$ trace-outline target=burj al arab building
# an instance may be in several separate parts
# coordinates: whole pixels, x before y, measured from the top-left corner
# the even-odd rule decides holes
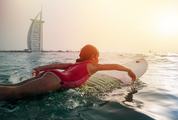
[[[27,43],[28,51],[33,52],[39,52],[43,50],[43,25],[44,21],[42,19],[42,11],[40,11],[34,19],[31,19],[32,22],[29,29],[27,39]]]

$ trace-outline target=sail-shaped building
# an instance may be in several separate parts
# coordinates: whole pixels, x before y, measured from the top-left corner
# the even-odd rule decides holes
[[[43,50],[43,25],[44,21],[42,19],[42,11],[40,11],[34,19],[30,19],[32,20],[32,22],[29,29],[28,33],[27,40],[28,51],[33,52],[39,52]]]

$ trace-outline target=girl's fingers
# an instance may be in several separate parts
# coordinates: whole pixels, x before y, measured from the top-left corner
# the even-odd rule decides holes
[[[33,70],[32,71],[32,76],[35,77],[37,76],[38,72],[39,71]]]

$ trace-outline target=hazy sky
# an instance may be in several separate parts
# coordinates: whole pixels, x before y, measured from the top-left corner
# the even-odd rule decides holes
[[[30,18],[34,18],[43,5],[43,18],[45,22],[43,27],[44,39],[44,50],[79,50],[84,45],[89,43],[95,45],[102,51],[134,52],[147,52],[150,50],[168,52],[178,52],[178,0],[0,0],[0,50],[4,49],[9,50],[21,50],[27,48],[27,33],[31,23]]]

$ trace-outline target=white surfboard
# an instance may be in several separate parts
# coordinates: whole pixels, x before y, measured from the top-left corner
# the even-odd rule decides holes
[[[148,65],[147,61],[144,59],[136,59],[138,60],[134,60],[125,64],[121,64],[126,67],[127,67],[133,71],[136,75],[137,79],[138,79],[146,72]],[[111,70],[113,71],[105,71],[99,72],[106,75],[107,75],[111,77],[113,77],[120,80],[122,82],[124,83],[122,84],[131,84],[132,82],[132,81],[127,72],[121,71]]]

